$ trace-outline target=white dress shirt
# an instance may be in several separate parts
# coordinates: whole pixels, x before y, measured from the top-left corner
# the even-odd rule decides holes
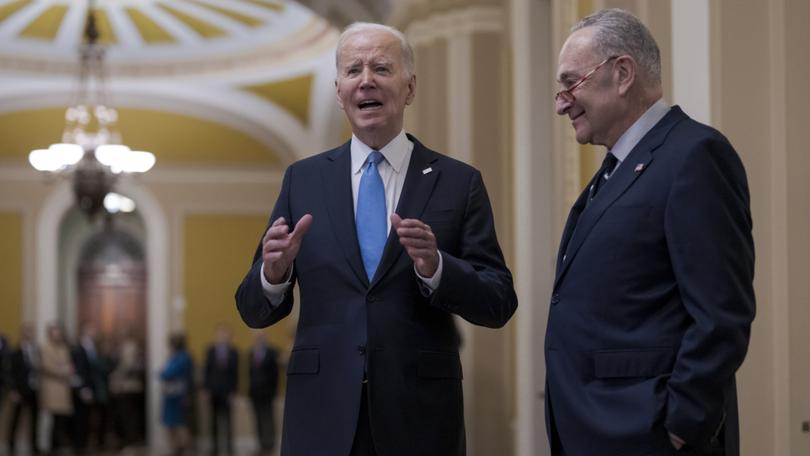
[[[391,225],[390,218],[398,204],[407,173],[414,144],[408,139],[403,130],[392,140],[379,151],[385,158],[376,166],[384,185],[387,217],[387,229],[390,233]],[[351,172],[353,203],[355,214],[357,209],[357,198],[361,177],[369,155],[374,149],[360,141],[356,136],[352,135],[350,147],[351,159]],[[272,284],[267,281],[264,272],[263,264],[260,275],[265,295],[270,301],[273,306],[279,305],[283,299],[291,283],[292,269],[287,280],[280,284]],[[416,275],[423,281],[429,294],[439,286],[443,265],[441,254],[439,252],[439,264],[436,272],[433,277],[428,278],[421,276],[415,268]]]
[[[618,160],[618,162],[614,169],[607,173],[608,178],[620,166],[630,153],[641,140],[670,110],[670,106],[665,103],[663,99],[659,99],[620,136],[613,148],[609,150]]]

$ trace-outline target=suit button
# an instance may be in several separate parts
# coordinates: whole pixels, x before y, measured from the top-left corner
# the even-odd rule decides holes
[[[360,354],[365,354],[366,350],[366,346],[364,345],[358,345],[357,348],[358,352],[362,353]]]
[[[367,301],[368,303],[372,303],[377,301],[377,298],[374,296],[367,296]]]
[[[551,304],[554,305],[558,304],[560,300],[559,295],[556,293],[554,293],[551,298]]]

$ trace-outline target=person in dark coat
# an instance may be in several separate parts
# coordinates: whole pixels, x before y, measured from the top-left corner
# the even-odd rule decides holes
[[[40,454],[37,445],[37,435],[39,408],[38,394],[39,390],[39,350],[35,341],[35,331],[32,324],[24,324],[17,349],[10,354],[8,360],[10,388],[10,399],[13,404],[8,432],[9,454],[14,456],[16,448],[17,432],[23,410],[27,411],[30,418],[29,425],[29,442],[32,454],[36,455]]]
[[[269,454],[274,448],[276,435],[275,430],[274,407],[277,392],[279,369],[278,371],[277,351],[267,343],[266,336],[263,331],[255,331],[254,343],[247,353],[247,358],[249,366],[249,393],[254,413],[257,437],[260,453],[264,455]]]
[[[288,166],[277,201],[247,273],[236,293],[236,305],[244,322],[251,328],[265,328],[287,317],[300,297],[298,326],[288,365],[281,454],[285,456],[333,455],[460,456],[466,454],[460,339],[456,316],[483,327],[499,328],[506,324],[518,306],[512,280],[497,239],[493,213],[480,171],[429,148],[404,130],[405,109],[415,97],[416,79],[412,48],[400,31],[380,24],[354,23],[341,34],[336,51],[336,97],[352,128],[352,138],[342,145]]]
[[[219,325],[216,330],[215,343],[208,349],[205,364],[204,386],[209,394],[211,417],[212,454],[218,454],[219,446],[219,434],[222,427],[224,428],[226,443],[226,452],[230,455],[234,454],[231,413],[232,399],[236,391],[238,383],[238,352],[231,344],[231,333],[228,327],[224,325]]]
[[[9,378],[10,374],[10,365],[9,367],[11,351],[8,340],[5,336],[0,335],[0,410],[2,412],[7,393],[11,383]]]
[[[8,358],[10,354],[10,350],[8,345],[8,341],[4,335],[0,335],[0,410],[2,410],[3,404],[4,402],[7,384],[7,378],[9,374],[8,365]]]
[[[583,19],[575,27],[560,50],[557,77],[556,113],[570,119],[577,142],[606,147],[603,165],[572,206],[560,244],[545,337],[547,430],[552,456],[707,455],[740,456],[736,372],[745,358],[756,306],[753,285],[755,262],[749,189],[743,164],[730,142],[718,131],[694,120],[677,106],[669,106],[663,99],[660,52],[650,31],[638,18],[622,10],[608,8]]]
[[[80,453],[85,452],[91,437],[96,443],[101,441],[99,433],[102,422],[101,418],[103,407],[107,400],[108,394],[103,365],[102,354],[100,353],[95,326],[87,322],[82,326],[80,339],[71,354],[76,373],[78,384],[74,385],[74,407],[75,411],[74,422],[75,432],[74,436],[76,450]]]

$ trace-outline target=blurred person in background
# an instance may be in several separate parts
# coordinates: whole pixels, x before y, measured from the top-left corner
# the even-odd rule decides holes
[[[238,386],[238,352],[231,343],[231,331],[225,324],[217,325],[215,336],[215,342],[208,348],[205,364],[204,386],[208,393],[210,404],[212,449],[211,454],[216,455],[219,450],[219,434],[224,426],[226,453],[230,455],[234,454],[232,422],[231,416],[232,400]]]
[[[74,385],[75,433],[77,448],[80,452],[86,452],[89,442],[98,443],[101,439],[100,430],[102,409],[107,397],[101,354],[99,350],[96,328],[92,323],[86,323],[82,325],[80,338],[72,353],[78,384]]]
[[[8,367],[8,363],[10,354],[10,350],[7,339],[4,335],[0,334],[0,411],[2,411],[5,398],[9,372]]]
[[[186,340],[184,334],[177,333],[171,335],[169,339],[170,355],[160,374],[162,385],[163,402],[161,419],[162,423],[168,430],[173,455],[178,456],[190,453],[191,447],[187,410],[192,399],[190,386],[193,375],[193,363],[190,355],[186,350]]]
[[[52,453],[62,450],[72,444],[78,450],[80,443],[71,426],[74,410],[74,406],[70,387],[78,382],[72,361],[69,347],[65,337],[64,331],[58,324],[50,324],[47,329],[47,339],[42,348],[41,377],[41,407],[52,416],[50,435],[50,448]]]
[[[119,342],[115,367],[110,375],[110,386],[113,414],[115,421],[116,432],[119,439],[119,447],[126,449],[139,444],[143,441],[142,431],[144,424],[144,405],[145,365],[141,348],[138,340],[128,331]]]
[[[247,358],[249,365],[249,394],[253,409],[256,426],[256,431],[260,455],[270,455],[275,445],[276,435],[275,431],[274,406],[277,392],[279,369],[278,371],[277,351],[267,343],[266,334],[260,330],[254,332],[254,342],[247,354]]]
[[[8,377],[10,389],[9,397],[12,405],[11,417],[7,435],[9,447],[9,454],[13,456],[17,447],[16,442],[17,432],[22,412],[26,410],[29,417],[29,443],[32,455],[40,455],[37,443],[37,435],[39,408],[39,394],[40,384],[39,367],[40,355],[35,340],[35,330],[33,324],[27,323],[22,326],[17,349],[10,353],[8,360],[9,373]]]

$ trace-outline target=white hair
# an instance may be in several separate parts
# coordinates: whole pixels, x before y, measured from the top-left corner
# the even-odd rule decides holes
[[[358,33],[369,31],[383,31],[391,34],[398,39],[400,44],[402,61],[407,78],[414,74],[414,53],[412,47],[403,33],[396,28],[381,24],[365,22],[354,22],[344,29],[339,38],[337,45],[335,59],[337,68],[340,51],[350,37]],[[340,69],[338,66],[338,75]]]
[[[583,19],[572,28],[572,32],[588,27],[595,27],[594,40],[596,50],[604,58],[622,55],[629,55],[638,63],[646,80],[651,83],[661,85],[661,66],[660,53],[657,43],[648,29],[637,17],[622,9],[614,8],[602,10]]]

